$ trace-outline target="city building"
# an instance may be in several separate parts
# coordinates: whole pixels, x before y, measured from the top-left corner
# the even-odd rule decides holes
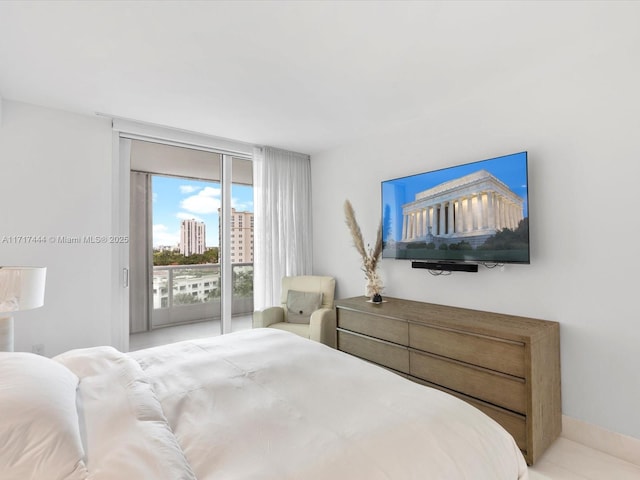
[[[161,245],[154,247],[154,251],[165,252],[169,252],[178,251],[179,249],[179,245]]]
[[[206,229],[204,222],[200,222],[193,219],[181,220],[180,239],[180,253],[186,256],[194,254],[203,254],[205,251]]]
[[[253,263],[254,227],[254,213],[246,211],[237,211],[232,208],[230,241],[231,263]]]
[[[220,283],[220,271],[219,264],[195,268],[180,266],[166,266],[154,267],[153,284],[153,309],[170,308],[170,294],[173,295],[173,305],[183,305],[193,303],[201,303],[210,301],[214,298],[219,297]],[[193,297],[190,302],[187,297]]]

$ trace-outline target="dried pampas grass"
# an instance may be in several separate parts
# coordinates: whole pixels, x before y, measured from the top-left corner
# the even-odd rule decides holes
[[[376,241],[373,248],[366,249],[361,230],[357,222],[355,212],[349,200],[346,200],[344,205],[345,219],[353,240],[355,247],[362,259],[362,269],[365,273],[367,280],[367,295],[370,296],[381,293],[382,289],[382,282],[377,272],[377,268],[382,252],[382,221],[378,227]]]

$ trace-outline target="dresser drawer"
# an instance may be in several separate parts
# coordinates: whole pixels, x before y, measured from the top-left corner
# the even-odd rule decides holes
[[[474,406],[500,424],[514,439],[519,449],[526,454],[527,450],[526,429],[526,417],[512,412],[506,411],[488,404],[470,399],[463,395],[461,398]]]
[[[355,332],[396,343],[403,345],[407,345],[408,341],[408,325],[406,322],[349,310],[337,308],[337,324],[338,328]]]
[[[440,328],[415,324],[409,324],[409,346],[416,349],[458,360],[519,377],[525,377],[525,353],[524,344],[500,339],[454,331]]]
[[[412,380],[417,383],[443,391],[463,400],[477,408],[496,421],[509,432],[516,442],[519,449],[526,453],[527,449],[526,428],[526,417],[524,416],[478,400],[463,394],[459,393],[429,382],[408,375],[404,377]]]
[[[520,413],[526,413],[526,390],[524,380],[495,372],[433,355],[410,351],[410,374],[414,376],[455,391],[505,408]]]
[[[409,352],[407,348],[343,331],[338,330],[338,349],[345,352],[404,373],[409,373]]]

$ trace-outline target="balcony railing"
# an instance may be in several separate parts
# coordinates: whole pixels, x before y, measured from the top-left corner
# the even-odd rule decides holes
[[[221,319],[221,311],[220,296],[221,292],[220,269],[220,264],[196,264],[198,265],[153,266],[153,306],[151,322],[151,328],[216,319]],[[233,287],[232,304],[232,316],[251,314],[253,310],[253,263],[248,263],[232,264]]]

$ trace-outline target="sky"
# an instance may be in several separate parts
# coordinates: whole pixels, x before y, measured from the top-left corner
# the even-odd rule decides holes
[[[444,182],[464,176],[484,169],[506,184],[516,194],[524,199],[524,216],[528,218],[527,164],[527,155],[525,151],[513,154],[494,158],[410,176],[389,180],[382,183],[382,196],[383,216],[389,214],[391,229],[390,236],[399,242],[402,231],[402,205],[415,200],[415,194],[432,188]]]
[[[192,219],[205,222],[206,228],[206,247],[219,246],[218,221],[218,210],[221,198],[221,185],[217,182],[188,179],[188,178],[152,175],[152,202],[153,246],[177,246],[180,238],[180,222],[184,219]],[[239,211],[248,211],[253,212],[253,187],[233,184],[231,193],[232,199],[232,207]]]

